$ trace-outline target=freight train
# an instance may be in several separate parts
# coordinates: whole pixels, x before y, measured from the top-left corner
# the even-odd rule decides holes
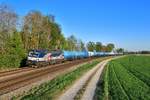
[[[94,52],[88,51],[70,51],[60,50],[50,51],[50,52],[46,50],[30,50],[28,54],[27,61],[26,65],[27,64],[29,66],[39,67],[48,65],[52,64],[61,63],[68,60],[82,59],[92,57],[110,56],[117,55],[116,53],[112,52],[100,52],[92,51]]]

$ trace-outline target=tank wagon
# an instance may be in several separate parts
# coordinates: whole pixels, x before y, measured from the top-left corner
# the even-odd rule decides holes
[[[89,56],[87,51],[63,51],[64,59],[65,60],[72,60],[77,59],[88,58]]]
[[[92,51],[94,52],[88,51],[74,51],[58,50],[54,51],[42,50],[30,50],[28,54],[27,63],[25,63],[29,66],[34,66],[39,67],[43,66],[57,63],[61,63],[68,60],[82,59],[90,57],[95,57],[108,56],[112,55],[110,56],[116,55],[112,53],[100,52]]]

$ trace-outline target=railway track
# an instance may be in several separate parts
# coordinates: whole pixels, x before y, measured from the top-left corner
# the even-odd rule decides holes
[[[34,69],[35,68],[24,67],[26,68],[21,68],[13,70],[6,71],[0,72],[0,77],[2,77],[14,74],[22,72],[32,70],[30,69]]]
[[[73,62],[71,61],[67,61],[67,62],[59,64],[51,65],[50,65],[43,67],[36,68],[28,67],[21,68],[13,70],[6,71],[0,72],[0,79],[1,77],[10,76],[17,73],[28,72],[33,70],[33,71],[45,69],[47,67],[54,67],[60,65],[64,65],[62,64]]]
[[[49,76],[62,70],[64,70],[79,64],[90,61],[91,60],[93,59],[91,58],[87,58],[89,59],[82,59],[69,62],[64,63],[62,64],[52,65],[48,67],[36,68],[38,69],[34,68],[24,69],[17,70],[11,71],[0,73],[0,77],[6,77],[8,78],[0,79],[0,95],[2,95],[8,93],[12,91],[20,88],[27,85],[37,81],[41,79],[43,77],[47,75],[49,75]],[[19,74],[19,73],[23,73],[24,74]],[[17,75],[18,74],[20,75]]]

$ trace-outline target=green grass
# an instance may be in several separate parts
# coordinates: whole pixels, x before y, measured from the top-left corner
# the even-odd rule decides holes
[[[95,60],[97,61],[94,61],[91,63],[86,64],[81,66],[73,71],[63,75],[59,76],[52,80],[48,82],[43,84],[36,88],[34,88],[24,96],[21,97],[22,100],[49,100],[53,99],[54,96],[58,93],[65,89],[66,87],[70,85],[77,79],[86,72],[92,68],[99,63],[100,60]]]
[[[101,86],[101,91],[102,89],[103,91],[103,93],[99,92],[96,92],[95,95],[101,95],[101,97],[94,100],[97,100],[135,100],[150,100],[150,88],[149,84],[150,78],[149,80],[150,68],[150,57],[148,56],[128,56],[126,57],[114,60],[109,63],[106,68],[108,70],[104,70],[104,74],[103,77],[101,77],[100,81],[103,81],[103,86]],[[97,90],[100,86],[98,85],[97,85]]]

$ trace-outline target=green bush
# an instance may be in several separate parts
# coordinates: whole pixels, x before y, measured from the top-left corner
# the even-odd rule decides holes
[[[25,51],[23,47],[23,44],[22,43],[20,34],[18,32],[14,32],[14,34],[10,37],[8,39],[6,43],[6,47],[4,52],[2,53],[0,53],[0,69],[12,68],[16,68],[21,66],[23,59],[25,59]]]

